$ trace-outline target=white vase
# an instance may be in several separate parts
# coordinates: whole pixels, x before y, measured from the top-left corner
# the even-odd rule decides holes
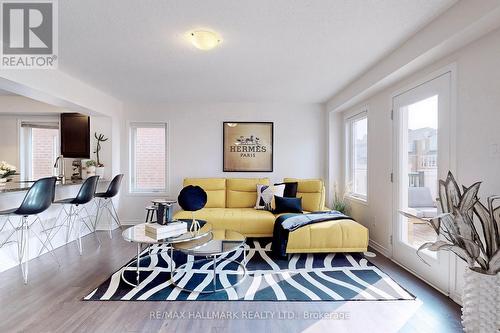
[[[93,176],[95,176],[96,172],[96,167],[94,166],[88,166],[87,169],[87,178]]]
[[[467,268],[464,276],[464,285],[462,299],[462,323],[465,332],[497,332],[500,328],[500,274],[492,275],[482,274]]]
[[[100,179],[104,179],[105,167],[96,167],[95,171],[95,175],[100,177]]]

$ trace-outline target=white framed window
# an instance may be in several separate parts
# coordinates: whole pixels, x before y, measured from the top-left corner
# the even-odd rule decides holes
[[[346,128],[346,181],[350,189],[350,196],[367,202],[368,188],[368,114],[367,109],[346,119],[345,130]]]
[[[54,176],[54,163],[60,151],[60,144],[59,125],[58,121],[28,121],[22,120],[20,123],[20,137],[21,141],[20,158],[20,167],[21,179],[26,180],[36,180],[41,178]]]
[[[130,193],[167,193],[167,153],[167,123],[130,123],[130,184],[129,189]]]

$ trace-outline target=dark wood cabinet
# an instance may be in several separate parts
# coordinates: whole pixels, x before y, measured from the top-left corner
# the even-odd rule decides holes
[[[73,158],[90,158],[90,117],[79,113],[63,113],[61,116],[61,153],[64,157]]]

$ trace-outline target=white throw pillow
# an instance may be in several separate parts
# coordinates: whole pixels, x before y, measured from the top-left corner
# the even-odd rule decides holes
[[[257,199],[255,209],[272,211],[273,209],[274,196],[283,197],[286,184],[277,185],[273,186],[274,185],[267,185],[257,184]]]

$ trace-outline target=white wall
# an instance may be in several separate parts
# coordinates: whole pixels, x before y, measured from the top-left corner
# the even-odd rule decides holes
[[[389,238],[392,233],[392,185],[389,180],[389,175],[392,170],[392,123],[390,119],[390,111],[392,107],[392,94],[399,89],[409,86],[414,82],[447,65],[455,63],[457,70],[456,129],[456,175],[460,183],[469,185],[478,180],[483,181],[480,196],[484,199],[489,195],[500,193],[500,149],[500,129],[500,30],[496,30],[441,60],[412,75],[379,93],[364,100],[343,113],[352,112],[367,104],[369,109],[368,133],[369,169],[368,173],[369,189],[369,201],[367,205],[352,202],[352,212],[355,218],[370,229],[370,239],[388,253],[392,252]],[[459,263],[451,293],[458,295],[461,289],[463,264]]]
[[[172,105],[162,105],[124,106],[125,122],[136,121],[159,121],[168,123],[169,133],[170,186],[169,197],[176,198],[182,186],[183,177],[269,177],[273,181],[280,181],[284,177],[315,178],[326,178],[326,141],[327,118],[323,106],[316,104],[180,104]],[[222,121],[274,121],[274,173],[223,173],[222,168]],[[143,220],[145,215],[144,208],[154,196],[137,196],[126,194],[128,187],[128,180],[122,193],[120,215],[125,223],[136,223]],[[122,145],[122,165],[124,172],[128,176],[128,129],[123,129],[122,141],[127,145]]]
[[[5,161],[10,164],[14,165],[18,168],[20,168],[19,157],[19,138],[17,122],[17,116],[0,116],[0,161]]]

